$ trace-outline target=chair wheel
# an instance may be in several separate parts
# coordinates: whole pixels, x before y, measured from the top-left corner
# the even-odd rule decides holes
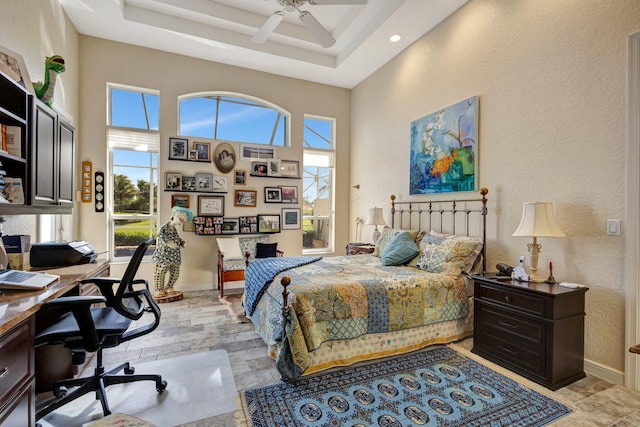
[[[157,385],[156,389],[158,393],[162,393],[167,387],[167,381],[163,379],[159,386]]]
[[[67,395],[68,391],[66,387],[62,386],[60,386],[54,390],[54,396],[58,399],[64,398]]]
[[[124,373],[127,375],[131,375],[135,373],[135,367],[124,368]]]

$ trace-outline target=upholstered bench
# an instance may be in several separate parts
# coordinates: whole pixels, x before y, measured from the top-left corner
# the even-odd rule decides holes
[[[258,236],[234,237],[217,238],[218,250],[218,269],[217,288],[220,292],[219,297],[224,297],[224,282],[244,280],[244,271],[249,262],[257,258],[263,258],[277,256],[283,256],[284,252],[277,250],[277,243],[268,243],[269,239],[269,235],[262,235]]]

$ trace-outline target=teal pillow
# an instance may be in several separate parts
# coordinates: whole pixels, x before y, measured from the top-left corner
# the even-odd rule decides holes
[[[414,239],[409,232],[404,231],[397,234],[392,239],[384,248],[381,253],[382,264],[386,266],[393,266],[400,265],[410,260],[420,253],[419,248]]]

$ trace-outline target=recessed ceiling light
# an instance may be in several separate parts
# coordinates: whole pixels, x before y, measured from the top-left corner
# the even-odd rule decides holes
[[[397,34],[393,34],[395,35],[390,36],[389,40],[392,42],[397,42],[402,39],[401,35]]]

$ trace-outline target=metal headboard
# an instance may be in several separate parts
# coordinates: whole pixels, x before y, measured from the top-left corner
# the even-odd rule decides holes
[[[483,240],[482,255],[483,271],[486,271],[486,252],[487,244],[486,240],[487,188],[481,187],[480,192],[481,198],[467,198],[444,200],[435,200],[396,202],[396,195],[391,195],[391,228],[412,229],[428,231],[432,230],[440,232],[477,237]],[[479,220],[475,229],[471,220],[472,215]],[[464,214],[460,222],[458,214]]]

